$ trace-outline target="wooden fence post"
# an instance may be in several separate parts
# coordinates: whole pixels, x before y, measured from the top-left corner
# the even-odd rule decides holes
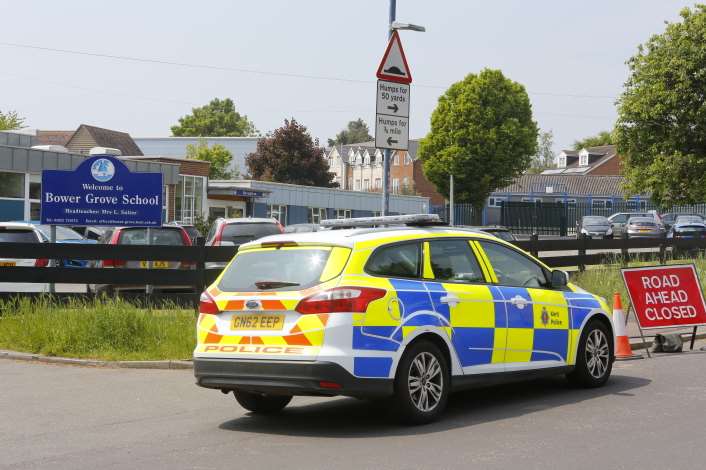
[[[588,237],[585,233],[581,233],[580,240],[580,246],[578,251],[579,261],[578,266],[579,272],[585,271],[585,262],[586,250],[588,241]]]
[[[624,267],[628,265],[629,250],[628,252],[629,244],[629,239],[627,229],[622,233],[622,237],[623,243],[621,249],[621,256],[622,258],[621,263]]]
[[[539,239],[539,235],[535,232],[531,234],[530,239],[530,252],[534,257],[538,257],[538,252],[537,243]]]
[[[194,304],[197,314],[198,312],[199,302],[200,296],[206,285],[206,253],[207,248],[205,245],[205,237],[197,237],[195,245],[198,247],[198,259],[195,264],[197,284],[195,286],[195,295]]]
[[[666,264],[666,232],[662,234],[660,243],[659,248],[659,261],[661,265],[662,265]]]

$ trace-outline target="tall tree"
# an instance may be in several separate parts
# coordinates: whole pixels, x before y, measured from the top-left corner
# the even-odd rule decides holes
[[[540,173],[544,170],[555,166],[555,154],[553,148],[554,144],[553,133],[550,129],[549,131],[539,133],[538,142],[538,149],[537,154],[532,157],[531,163],[528,172],[533,173]]]
[[[179,118],[179,124],[171,127],[172,135],[177,136],[201,136],[205,137],[218,136],[229,136],[233,137],[246,136],[257,136],[258,132],[253,123],[248,119],[246,115],[242,115],[236,111],[233,101],[229,98],[222,100],[215,98],[203,107],[192,108],[192,113]]]
[[[283,126],[277,129],[270,135],[258,141],[256,152],[250,154],[245,161],[253,178],[262,180],[305,185],[327,187],[335,187],[339,185],[333,181],[335,175],[330,172],[325,157],[323,148],[319,146],[319,140],[312,138],[306,127],[302,125],[293,118],[285,121]]]
[[[622,156],[628,191],[633,194],[650,193],[653,201],[663,206],[702,202],[706,200],[706,107],[704,103],[704,73],[706,66],[706,5],[697,5],[692,9],[686,8],[680,11],[682,22],[668,23],[664,32],[651,37],[628,62],[630,74],[618,103],[618,118],[615,134],[619,151]]]
[[[607,131],[601,131],[596,135],[585,138],[580,140],[576,140],[573,145],[574,150],[580,150],[586,148],[613,144],[614,140],[611,132]]]
[[[347,128],[336,134],[334,139],[328,139],[328,146],[351,144],[365,142],[373,140],[373,136],[371,136],[368,125],[360,118],[356,120],[348,122]]]
[[[19,117],[16,111],[9,111],[4,113],[0,110],[0,131],[5,130],[14,130],[23,128],[25,119],[21,117]]]
[[[238,171],[233,172],[229,171],[229,166],[232,160],[232,154],[223,146],[219,144],[215,144],[209,147],[205,139],[200,139],[198,145],[187,145],[187,158],[210,162],[209,178],[214,179],[229,179],[236,178],[240,175]]]
[[[447,196],[449,191],[449,175],[453,173],[455,184],[455,200],[472,203],[477,222],[485,202],[491,192],[510,183],[529,167],[532,157],[537,151],[538,126],[532,118],[531,104],[524,86],[507,78],[498,70],[485,69],[478,74],[469,74],[462,81],[452,84],[440,98],[431,118],[431,130],[421,142],[419,152],[427,178],[434,183],[438,191]]]

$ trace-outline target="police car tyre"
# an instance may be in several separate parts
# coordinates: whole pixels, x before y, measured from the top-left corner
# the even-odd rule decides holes
[[[270,395],[251,392],[240,390],[234,390],[233,393],[236,400],[242,407],[254,413],[260,413],[264,414],[273,413],[280,411],[288,405],[292,398],[292,395]]]
[[[566,376],[572,384],[587,388],[592,388],[604,385],[609,378],[612,370],[613,355],[612,332],[604,323],[597,320],[592,320],[586,325],[580,339],[577,352],[575,369]]]
[[[420,340],[409,347],[398,364],[395,380],[395,395],[393,399],[393,409],[398,418],[402,421],[409,424],[424,424],[435,420],[442,414],[447,404],[450,385],[449,367],[445,356],[434,343],[424,340]]]

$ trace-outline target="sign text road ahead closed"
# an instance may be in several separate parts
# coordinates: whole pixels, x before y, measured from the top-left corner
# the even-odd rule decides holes
[[[673,327],[695,326],[706,324],[706,307],[697,274],[693,265],[673,265],[623,269],[622,273],[630,298],[633,309],[640,325],[643,329]]]

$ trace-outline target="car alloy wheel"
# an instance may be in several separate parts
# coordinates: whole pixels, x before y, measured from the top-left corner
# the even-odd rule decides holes
[[[425,351],[419,353],[412,361],[409,368],[408,379],[408,384],[409,394],[413,404],[419,411],[426,412],[434,410],[439,404],[443,395],[444,379],[442,371],[442,367],[437,359],[430,353]]]
[[[599,329],[594,329],[589,334],[586,341],[585,352],[585,356],[587,368],[590,375],[596,379],[602,379],[608,369],[610,358],[610,351],[607,337],[603,331]]]

